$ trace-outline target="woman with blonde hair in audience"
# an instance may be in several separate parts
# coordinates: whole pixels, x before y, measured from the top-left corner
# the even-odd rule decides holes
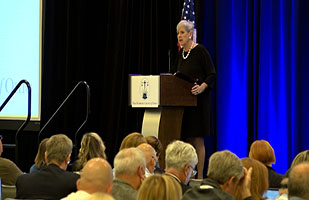
[[[249,157],[257,160],[261,162],[266,166],[268,170],[269,188],[279,188],[281,182],[283,178],[283,175],[278,173],[272,168],[272,163],[273,165],[276,161],[275,153],[273,148],[272,147],[267,141],[263,140],[256,140],[256,141],[252,143],[250,148]]]
[[[45,160],[46,143],[48,140],[48,138],[46,138],[42,140],[39,145],[38,151],[35,158],[35,164],[32,165],[30,169],[30,173],[36,172],[37,171],[41,171],[39,170],[47,166]]]
[[[132,132],[134,133],[131,133],[125,137],[122,141],[119,151],[126,148],[136,147],[141,144],[143,143],[147,143],[147,141],[145,137],[141,134],[137,132]]]
[[[182,190],[179,183],[172,177],[166,175],[160,174],[156,174],[154,175],[149,177],[144,180],[141,186],[138,191],[137,200],[181,200],[182,196]]]
[[[106,150],[106,148],[101,138],[98,134],[94,132],[90,132],[83,135],[81,142],[81,145],[78,156],[79,159],[75,161],[72,165],[72,170],[75,171],[80,171],[87,162],[89,160],[93,158],[101,158],[106,159],[105,148]]]
[[[264,199],[263,196],[264,192],[268,189],[268,171],[265,165],[258,161],[254,159],[248,158],[242,158],[241,161],[243,165],[246,169],[252,168],[251,182],[251,186],[250,188],[251,194],[254,200],[260,200]],[[235,193],[235,199],[238,200],[242,200],[242,199],[239,188],[237,186]]]

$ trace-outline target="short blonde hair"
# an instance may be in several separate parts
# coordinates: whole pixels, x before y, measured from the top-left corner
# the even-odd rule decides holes
[[[250,189],[252,196],[255,200],[259,200],[264,198],[262,197],[264,193],[268,188],[268,171],[265,165],[259,161],[249,158],[242,158],[241,161],[243,165],[246,169],[252,168],[251,185]],[[235,192],[235,199],[238,200],[242,200],[242,199],[239,186],[237,186],[237,188]]]
[[[90,132],[83,135],[81,142],[81,149],[80,147],[78,158],[79,156],[79,160],[77,168],[78,169],[80,170],[87,162],[89,160],[93,158],[101,158],[106,159],[105,148],[106,150],[104,143],[101,138],[98,134],[94,132]]]
[[[123,139],[119,150],[123,150],[123,149],[132,147],[136,147],[141,144],[143,143],[147,143],[147,141],[145,137],[140,133],[136,132],[133,132],[128,135]]]
[[[270,144],[265,140],[256,140],[256,141],[252,143],[250,148],[249,157],[257,160],[261,162],[266,165],[277,162],[276,161],[275,154],[274,150]]]
[[[182,197],[182,190],[179,183],[172,177],[166,175],[160,174],[156,174],[154,175],[149,177],[144,180],[141,186],[138,191],[137,200],[146,200],[144,199],[151,200],[156,200],[160,199],[162,200],[166,199],[171,200],[180,200]]]

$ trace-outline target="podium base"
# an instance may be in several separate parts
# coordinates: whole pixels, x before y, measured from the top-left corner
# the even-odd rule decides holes
[[[181,136],[182,116],[183,117],[184,108],[180,107],[160,107],[157,109],[146,109],[144,115],[142,130],[142,134],[146,137],[147,136],[154,136],[158,138],[162,144],[163,148],[159,159],[161,168],[165,168],[165,151],[168,144],[175,140],[180,140]]]

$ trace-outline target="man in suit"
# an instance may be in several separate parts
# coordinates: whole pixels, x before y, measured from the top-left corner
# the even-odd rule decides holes
[[[250,189],[251,185],[251,181],[252,167],[247,170],[243,167],[242,163],[238,157],[233,153],[227,150],[215,152],[210,158],[209,161],[208,170],[207,174],[208,178],[204,179],[198,187],[194,187],[186,192],[183,197],[183,200],[201,200],[205,199],[212,200],[234,200],[234,194],[237,186],[239,188],[242,200],[253,200]]]
[[[184,194],[189,188],[190,190],[190,186],[188,185],[190,178],[196,174],[195,168],[197,164],[198,160],[196,151],[192,145],[188,143],[177,140],[167,146],[166,152],[165,163],[166,167],[165,172],[167,175],[171,176],[176,179],[179,183],[182,189],[182,193]]]
[[[78,191],[77,192],[73,192],[66,197],[61,200],[83,200],[91,196],[91,194],[95,193],[96,192],[109,193],[110,195],[112,188],[113,176],[112,169],[110,165],[105,159],[101,158],[94,158],[90,160],[89,160],[83,168],[82,170],[81,177],[76,183]]]
[[[76,186],[76,182],[79,178],[79,175],[71,172],[66,171],[68,163],[69,163],[72,150],[72,142],[66,135],[62,134],[57,134],[50,137],[46,144],[45,158],[48,166],[40,171],[35,173],[27,174],[22,175],[18,177],[16,184],[16,199],[60,199],[77,190]]]

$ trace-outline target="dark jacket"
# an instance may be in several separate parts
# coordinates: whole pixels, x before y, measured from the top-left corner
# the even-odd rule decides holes
[[[66,171],[51,163],[50,165],[38,172],[36,172],[19,176],[16,183],[16,198],[19,199],[60,199],[77,190],[76,187],[76,182],[80,176],[74,173]]]
[[[180,184],[182,190],[182,194],[183,194],[188,190],[192,187],[188,185],[186,185],[179,180],[179,179],[174,177],[176,176],[168,173],[165,174],[172,177]]]
[[[212,200],[234,200],[234,197],[230,194],[222,190],[218,183],[215,181],[209,178],[203,180],[200,186],[196,186],[186,192],[183,196],[183,200],[205,200],[203,199]],[[254,197],[250,196],[244,199],[245,200],[253,200],[253,198]]]
[[[205,200],[203,199],[212,200],[234,200],[234,197],[230,194],[226,192],[223,191],[220,187],[218,183],[217,183],[213,180],[209,178],[207,178],[202,181],[201,185],[188,190],[183,196],[183,200]]]
[[[284,176],[283,175],[276,172],[275,171],[274,169],[268,166],[266,166],[268,170],[269,186],[269,188],[280,188],[281,186],[281,182]]]

